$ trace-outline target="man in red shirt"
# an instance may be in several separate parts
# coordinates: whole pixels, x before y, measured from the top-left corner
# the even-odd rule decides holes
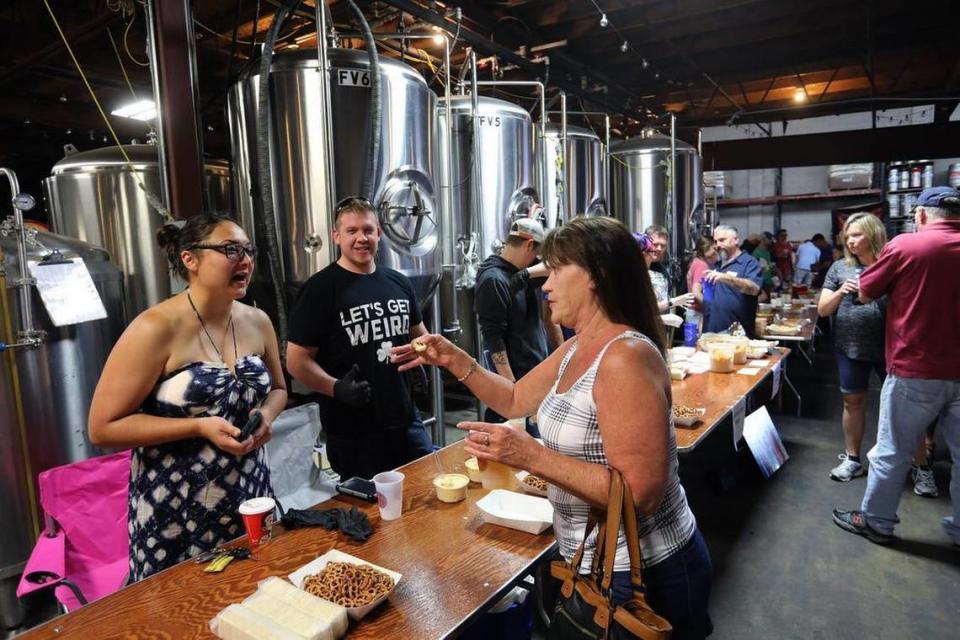
[[[894,542],[893,529],[898,520],[896,513],[905,479],[911,465],[911,455],[923,437],[927,426],[939,418],[942,433],[954,460],[960,459],[960,340],[955,333],[960,321],[960,206],[960,193],[948,186],[923,190],[918,199],[914,215],[916,233],[897,236],[884,247],[877,259],[860,277],[859,299],[863,304],[887,294],[885,349],[888,372],[881,394],[877,443],[869,453],[870,468],[867,486],[860,511],[833,510],[833,520],[839,527],[879,544]],[[960,470],[954,467],[950,484],[953,515],[943,519],[943,527],[956,546],[960,546]]]

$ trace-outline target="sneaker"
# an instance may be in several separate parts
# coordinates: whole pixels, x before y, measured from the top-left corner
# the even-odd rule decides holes
[[[862,511],[853,510],[849,511],[833,509],[833,520],[836,525],[847,531],[864,537],[878,545],[888,545],[893,543],[897,539],[891,534],[885,534],[875,530],[868,524]]]
[[[919,496],[924,497],[935,498],[939,496],[932,469],[928,467],[926,468],[914,466],[912,470],[912,475],[914,483],[914,493]]]
[[[847,482],[855,478],[866,474],[864,467],[858,462],[848,459],[846,452],[838,455],[841,463],[832,469],[830,473],[830,478],[836,481],[843,482]]]

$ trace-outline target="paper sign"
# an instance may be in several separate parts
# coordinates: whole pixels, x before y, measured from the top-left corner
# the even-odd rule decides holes
[[[733,439],[734,449],[738,451],[738,444],[743,435],[745,415],[746,405],[746,398],[742,397],[732,408],[733,431]]]
[[[772,391],[771,398],[777,397],[780,389],[781,381],[781,362],[778,361],[773,368],[773,374]]]
[[[752,367],[744,367],[736,371],[736,373],[746,375],[754,375],[758,374],[761,370],[760,368]]]
[[[54,325],[58,327],[107,318],[107,313],[89,272],[81,257],[61,263],[47,264],[29,261],[29,270],[34,279],[44,305]]]
[[[755,367],[764,368],[768,366],[769,364],[769,360],[753,360],[750,364]]]
[[[743,429],[743,436],[753,456],[765,477],[770,478],[789,458],[787,453],[774,424],[766,408],[763,406],[746,417]]]

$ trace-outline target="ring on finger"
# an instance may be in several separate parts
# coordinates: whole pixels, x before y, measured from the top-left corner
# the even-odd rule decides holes
[[[490,438],[489,434],[484,434],[485,436],[484,446],[489,447],[490,443]]]

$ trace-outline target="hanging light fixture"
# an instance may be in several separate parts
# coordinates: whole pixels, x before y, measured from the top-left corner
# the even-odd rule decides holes
[[[797,103],[803,103],[807,101],[807,95],[804,89],[802,87],[796,89],[793,96],[793,101]]]
[[[621,52],[623,53],[627,53],[629,48],[629,45],[627,41],[623,41],[623,42],[620,47]]]
[[[604,12],[601,16],[600,21],[600,25],[602,28],[606,28],[608,26],[609,22],[607,17],[605,13]]]

